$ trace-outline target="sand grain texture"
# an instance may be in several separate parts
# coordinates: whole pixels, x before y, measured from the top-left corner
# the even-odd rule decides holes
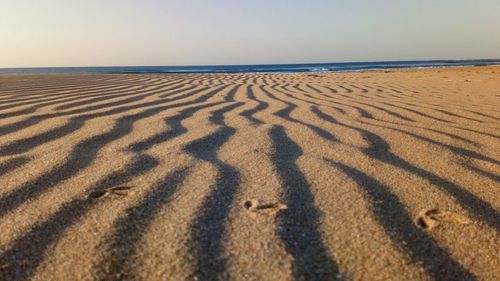
[[[298,74],[216,74],[2,75],[0,81],[0,280],[497,280],[500,275],[500,67],[475,67],[381,72]]]

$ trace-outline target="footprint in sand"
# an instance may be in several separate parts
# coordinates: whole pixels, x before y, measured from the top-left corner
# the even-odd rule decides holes
[[[442,211],[438,209],[423,209],[416,217],[415,221],[418,226],[423,229],[430,230],[436,227],[442,223],[450,223],[463,225],[470,224],[472,221],[468,217],[464,216],[451,212],[446,211]]]
[[[250,199],[252,200],[248,200],[243,203],[243,207],[249,212],[249,215],[253,218],[254,218],[258,215],[256,214],[274,215],[280,211],[288,208],[285,204],[277,203],[262,203],[255,199]]]
[[[106,197],[112,195],[126,196],[132,192],[134,192],[130,190],[134,187],[126,186],[117,186],[119,187],[114,187],[106,189],[94,191],[89,194],[89,198],[98,199]]]

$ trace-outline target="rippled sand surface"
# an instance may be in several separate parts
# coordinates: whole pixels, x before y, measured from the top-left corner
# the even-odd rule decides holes
[[[347,73],[299,74],[169,74],[0,76],[0,280],[477,280],[496,280],[500,275],[500,67],[477,67],[448,69]]]

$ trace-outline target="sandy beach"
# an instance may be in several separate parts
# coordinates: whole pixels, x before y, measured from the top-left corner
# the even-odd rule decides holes
[[[255,74],[120,74],[0,75],[0,280],[442,280],[498,280],[500,271],[500,67],[465,67],[457,68],[339,73]]]

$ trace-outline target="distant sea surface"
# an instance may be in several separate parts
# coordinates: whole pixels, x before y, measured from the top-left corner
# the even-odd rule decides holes
[[[62,67],[40,68],[0,68],[0,74],[49,74],[84,73],[237,73],[252,72],[269,73],[312,72],[325,72],[332,71],[336,72],[355,71],[378,70],[424,68],[459,67],[462,66],[477,66],[500,65],[500,59],[496,60],[451,60],[417,61],[365,62],[339,63],[303,64],[284,64],[262,65],[225,65],[203,66],[142,66],[110,67]]]

